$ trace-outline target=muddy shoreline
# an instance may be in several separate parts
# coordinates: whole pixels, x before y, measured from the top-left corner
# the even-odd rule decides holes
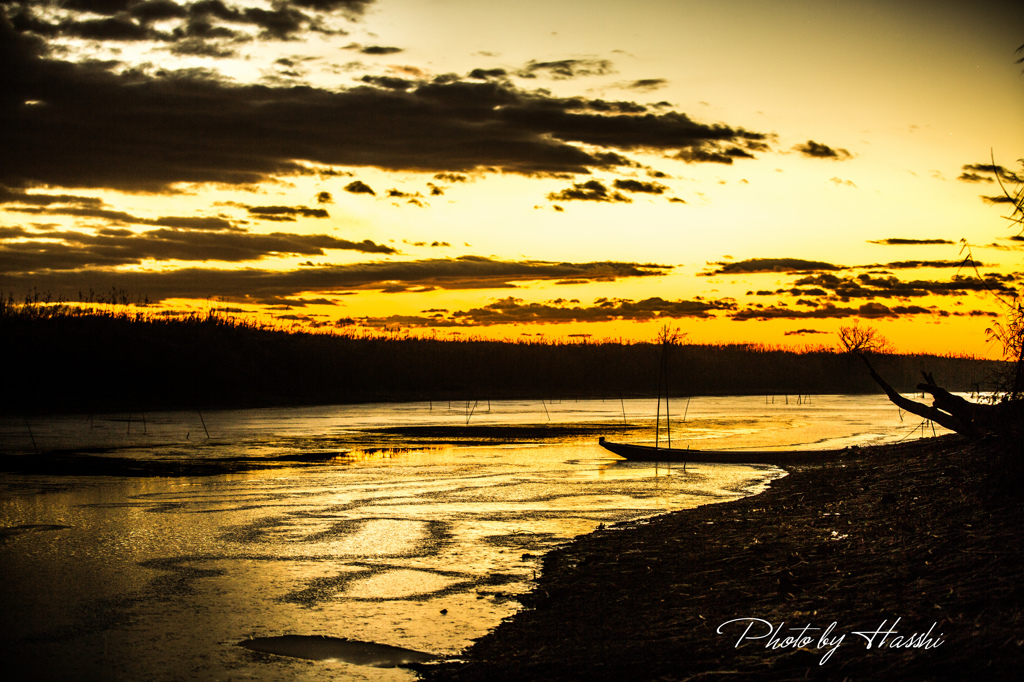
[[[791,472],[760,495],[605,528],[547,554],[535,590],[521,598],[525,608],[465,651],[460,661],[420,667],[419,673],[429,680],[708,679],[750,680],[843,679],[1009,679],[1024,668],[1024,510],[1019,483],[1011,483],[994,463],[1002,450],[994,443],[969,443],[949,435],[903,444],[856,449],[827,464],[787,467]],[[812,639],[782,646],[800,633]],[[739,641],[748,624],[750,638]]]

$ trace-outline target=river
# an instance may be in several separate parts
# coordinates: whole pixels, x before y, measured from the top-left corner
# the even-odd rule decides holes
[[[255,653],[235,645],[248,638],[306,634],[342,637],[440,654],[456,654],[517,609],[516,595],[530,588],[544,552],[596,527],[756,493],[785,472],[770,466],[690,465],[684,468],[625,463],[596,444],[598,434],[637,442],[654,441],[654,400],[423,403],[140,414],[8,417],[0,420],[1,451],[29,458],[50,450],[68,449],[130,462],[143,470],[175,462],[199,462],[213,467],[201,475],[161,476],[0,474],[0,569],[9,667],[35,679],[415,679],[405,669],[378,669],[336,660],[317,661]],[[932,435],[931,427],[901,413],[882,396],[759,397],[675,399],[670,406],[672,446],[702,448],[841,447]]]

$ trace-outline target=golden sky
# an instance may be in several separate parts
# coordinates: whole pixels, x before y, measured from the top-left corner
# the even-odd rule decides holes
[[[1011,296],[1021,282],[1022,238],[1010,227],[997,178],[1012,192],[1024,153],[1024,82],[1016,50],[1024,41],[1024,8],[993,2],[534,1],[426,0],[63,0],[7,0],[0,11],[0,289],[21,297],[34,290],[74,301],[121,291],[162,309],[243,311],[330,328],[510,338],[651,338],[667,321],[696,342],[832,345],[836,327],[857,322],[878,327],[900,350],[998,355],[984,333],[999,317],[995,291]],[[962,240],[969,242],[976,265],[963,266]]]

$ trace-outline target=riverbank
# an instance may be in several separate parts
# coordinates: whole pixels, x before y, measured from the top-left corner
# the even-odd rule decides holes
[[[567,342],[531,340],[495,341],[468,338],[453,340],[408,337],[402,334],[312,333],[263,327],[216,312],[177,318],[153,315],[143,308],[85,310],[67,306],[38,304],[15,305],[0,300],[0,354],[18,360],[5,366],[5,391],[0,392],[0,413],[28,420],[42,415],[118,412],[139,414],[169,410],[204,412],[220,409],[422,401],[480,403],[492,400],[617,399],[659,395],[658,380],[663,376],[668,394],[679,397],[715,395],[792,396],[878,393],[878,387],[857,358],[825,346],[790,349],[750,345],[674,345],[664,371],[660,344],[584,339]],[[876,370],[900,391],[914,391],[924,367],[948,390],[970,392],[991,390],[1005,363],[975,358],[881,354],[872,360]]]
[[[430,680],[493,680],[642,679],[646,680],[947,679],[1009,679],[1024,668],[1024,509],[1019,483],[1008,482],[993,463],[1001,451],[992,443],[969,444],[954,435],[889,446],[855,449],[825,465],[789,467],[791,473],[760,495],[658,517],[645,522],[616,525],[579,538],[547,555],[535,589],[521,599],[526,608],[476,643],[459,662],[425,667],[420,673]],[[802,634],[802,648],[786,640]]]

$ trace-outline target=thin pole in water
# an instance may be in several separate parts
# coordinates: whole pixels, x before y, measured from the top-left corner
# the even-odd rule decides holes
[[[657,448],[659,444],[660,422],[660,415],[661,393],[662,384],[661,383],[661,379],[659,376],[658,391],[658,400],[656,414],[656,438],[655,447]]]
[[[671,449],[671,434],[670,429],[669,402],[668,387],[666,382],[666,434],[667,438],[668,448]]]
[[[39,450],[32,430],[28,419],[26,414],[23,413],[23,417],[31,439],[33,446],[34,451],[38,454]]]
[[[656,410],[656,435],[655,448],[659,447],[660,429],[660,410],[662,394],[662,390],[664,381],[664,363],[665,353],[664,338],[662,341],[662,354],[660,359],[660,363],[658,381],[657,407]]]
[[[197,409],[197,412],[200,419],[206,435],[206,437],[209,441],[210,437],[206,425],[200,410]]]
[[[661,371],[661,376],[659,382],[659,397],[661,392],[661,384],[664,383],[664,389],[666,408],[666,436],[669,450],[671,447],[670,414],[669,382],[667,370],[668,366],[668,353],[670,341],[667,335],[663,340]]]

